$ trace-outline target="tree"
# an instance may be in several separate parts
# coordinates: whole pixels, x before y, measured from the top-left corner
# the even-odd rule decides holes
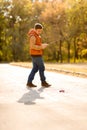
[[[31,11],[32,5],[30,1],[28,0],[21,0],[23,1],[17,0],[12,0],[14,1],[10,2],[8,13],[8,17],[7,15],[8,21],[8,35],[11,36],[11,43],[12,43],[11,47],[13,58],[14,61],[18,61],[20,60],[22,61],[27,58],[25,58],[24,49],[26,45],[25,46],[26,42],[26,40],[28,29],[28,25],[29,27],[30,20],[29,16],[31,15]]]
[[[8,0],[7,2],[6,2],[2,0],[0,0],[0,59],[1,63],[3,61],[9,61],[12,59],[11,48],[10,47],[11,43],[10,45],[11,37],[8,37],[7,32],[8,34],[8,28],[7,30],[8,22],[8,21],[5,16],[7,15],[7,8],[9,4]]]
[[[87,32],[86,24],[87,18],[87,12],[86,14],[87,10],[87,3],[85,0],[79,1],[81,2],[77,1],[74,1],[72,7],[70,4],[66,10],[67,11],[66,15],[67,13],[67,29],[66,27],[67,33],[67,35],[68,45],[70,41],[70,46],[74,48],[70,48],[73,50],[74,59],[74,62],[76,62],[76,57],[77,59],[80,53],[78,52],[82,50],[77,51],[79,50],[78,49],[77,45],[78,43],[78,39],[80,39],[81,34],[82,34]],[[71,44],[73,41],[73,47]]]
[[[44,11],[42,11],[42,13],[40,17],[41,21],[43,21],[46,28],[45,33],[46,33],[45,35],[46,39],[50,39],[48,41],[49,45],[52,41],[56,43],[57,41],[57,44],[55,45],[60,46],[55,48],[58,50],[55,50],[55,57],[53,56],[56,60],[57,57],[57,60],[59,56],[60,58],[60,62],[62,62],[62,57],[63,59],[62,55],[62,51],[61,51],[63,40],[64,42],[64,32],[66,21],[65,6],[62,2],[62,4],[56,1],[56,2],[55,1],[51,2],[50,3],[48,2]],[[51,48],[52,50],[54,49],[52,48]],[[49,7],[49,11],[48,9]]]

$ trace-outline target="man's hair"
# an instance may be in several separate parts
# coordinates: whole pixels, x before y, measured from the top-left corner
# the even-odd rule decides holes
[[[40,23],[36,23],[34,26],[35,29],[43,29],[43,27]]]

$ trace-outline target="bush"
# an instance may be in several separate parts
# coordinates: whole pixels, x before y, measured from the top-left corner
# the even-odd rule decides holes
[[[87,59],[87,49],[83,49],[85,50],[82,50],[82,54],[81,54],[83,58]]]

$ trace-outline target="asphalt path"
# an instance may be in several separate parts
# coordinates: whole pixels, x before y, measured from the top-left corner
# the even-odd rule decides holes
[[[14,66],[12,66],[8,64],[0,64],[0,130],[87,130],[87,79],[85,78],[76,77],[68,75],[59,74],[54,72],[50,72],[46,71],[45,74],[47,78],[47,81],[53,85],[49,88],[45,88],[41,87],[40,78],[38,72],[35,77],[34,82],[37,86],[37,88],[27,89],[26,86],[27,79],[29,72],[30,74],[30,70],[29,68],[25,68]],[[63,89],[65,92],[58,92]]]

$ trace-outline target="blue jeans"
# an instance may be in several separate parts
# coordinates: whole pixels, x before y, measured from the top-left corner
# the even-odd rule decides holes
[[[29,75],[28,80],[28,84],[29,82],[32,83],[32,79],[33,80],[35,75],[38,70],[39,72],[41,82],[44,82],[45,80],[46,79],[44,74],[45,68],[42,56],[31,56],[32,60],[33,67]]]

